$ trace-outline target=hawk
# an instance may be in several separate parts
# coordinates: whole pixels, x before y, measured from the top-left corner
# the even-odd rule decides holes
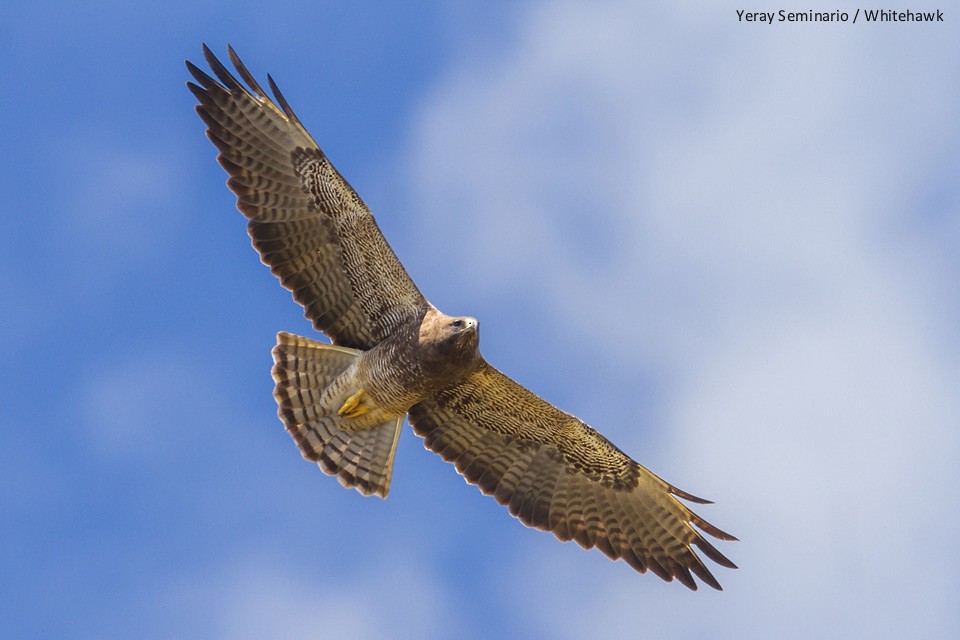
[[[728,540],[737,539],[708,523],[681,502],[708,503],[668,483],[640,465],[587,424],[547,402],[488,364],[478,351],[479,323],[475,318],[445,316],[422,295],[382,235],[369,209],[314,141],[268,74],[271,99],[228,45],[228,54],[243,84],[203,45],[203,55],[217,79],[186,61],[194,81],[186,84],[200,103],[195,109],[206,125],[240,212],[249,219],[248,231],[255,249],[300,305],[315,328],[330,337],[331,344],[280,332],[273,353],[273,376],[279,416],[305,458],[364,495],[388,496],[398,436],[405,416],[427,448],[453,464],[466,481],[497,500],[525,525],[552,532],[561,541],[576,540],[583,548],[597,548],[612,559],[622,559],[635,569],[698,588],[693,575],[715,589],[722,589],[693,547],[722,567],[737,568],[702,535]]]

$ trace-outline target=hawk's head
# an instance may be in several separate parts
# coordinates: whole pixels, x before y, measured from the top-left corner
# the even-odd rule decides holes
[[[458,369],[468,367],[479,355],[479,323],[475,318],[466,316],[460,317],[448,316],[432,308],[424,317],[421,323],[419,335],[419,345],[423,364],[435,368],[453,367]]]

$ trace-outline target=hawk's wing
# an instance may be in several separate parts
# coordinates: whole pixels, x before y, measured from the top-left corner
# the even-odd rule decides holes
[[[675,577],[690,589],[697,589],[691,572],[716,589],[722,588],[694,551],[693,545],[714,562],[732,568],[736,566],[705,539],[700,531],[724,540],[736,540],[696,515],[676,498],[707,503],[672,486],[638,464],[585,423],[539,398],[485,362],[476,372],[410,408],[409,419],[416,432],[425,438],[425,446],[456,466],[465,479],[496,499],[526,525],[549,531],[562,541],[574,539],[585,548],[597,547],[612,559],[623,559],[640,572],[649,570],[668,581]]]
[[[196,110],[208,126],[207,134],[219,151],[218,160],[230,176],[227,184],[236,195],[238,209],[249,219],[248,232],[262,259],[305,309],[305,316],[340,345],[366,350],[378,343],[398,326],[416,319],[427,303],[383,237],[369,209],[336,170],[299,121],[271,79],[267,77],[277,103],[270,99],[229,47],[232,62],[248,87],[240,83],[204,45],[203,53],[219,82],[189,62],[185,64],[199,84],[187,83],[200,103]]]

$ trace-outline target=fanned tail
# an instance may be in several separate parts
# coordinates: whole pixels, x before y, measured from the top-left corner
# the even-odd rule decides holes
[[[316,462],[325,473],[336,476],[343,486],[355,488],[364,495],[375,494],[385,499],[389,491],[393,464],[402,418],[359,429],[338,413],[339,401],[350,382],[350,368],[362,352],[353,349],[322,343],[281,331],[273,353],[274,365],[272,373],[275,384],[274,396],[279,406],[278,415],[296,442],[304,458]]]

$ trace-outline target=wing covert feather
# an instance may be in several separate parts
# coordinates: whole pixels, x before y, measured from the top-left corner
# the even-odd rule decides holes
[[[698,588],[693,575],[717,590],[722,588],[694,550],[694,546],[722,566],[735,568],[734,564],[705,540],[701,531],[725,540],[736,540],[696,515],[676,498],[705,502],[673,487],[637,463],[581,420],[551,405],[486,363],[472,374],[412,407],[408,417],[417,434],[425,438],[425,446],[456,466],[465,479],[493,497],[526,525],[551,532],[560,540],[575,540],[586,549],[596,547],[612,559],[623,559],[639,572],[651,571],[667,581],[675,578],[691,589]]]
[[[218,160],[229,176],[227,184],[237,197],[237,208],[249,219],[248,233],[261,258],[304,308],[307,317],[336,344],[366,350],[379,343],[399,325],[416,318],[428,305],[384,238],[365,203],[337,171],[300,122],[270,78],[276,102],[267,95],[229,46],[230,57],[246,87],[203,45],[204,55],[216,79],[189,62],[185,63],[196,81],[187,85],[200,102],[196,110],[208,127],[207,135],[219,151]]]

